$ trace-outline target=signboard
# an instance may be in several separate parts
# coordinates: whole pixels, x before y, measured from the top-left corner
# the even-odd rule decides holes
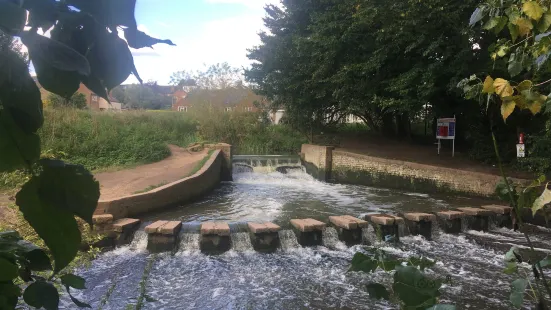
[[[453,146],[452,152],[452,156],[454,156],[455,150],[455,146],[456,124],[456,117],[452,118],[441,118],[437,120],[437,128],[436,137],[438,140],[438,154],[440,154],[441,144],[441,140],[452,140]]]
[[[525,156],[525,144],[517,144],[517,157],[520,158],[524,158]]]

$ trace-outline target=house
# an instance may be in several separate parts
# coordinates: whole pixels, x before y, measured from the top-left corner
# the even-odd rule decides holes
[[[260,110],[257,104],[263,107],[266,103],[265,98],[257,95],[249,88],[243,87],[235,87],[237,88],[215,89],[195,89],[188,92],[184,90],[178,90],[173,93],[173,98],[172,111],[189,112],[199,107],[212,107],[222,109],[227,112],[259,112]]]
[[[80,88],[76,91],[85,95],[88,108],[92,110],[97,110],[101,111],[110,110],[115,110],[120,111],[122,107],[121,103],[117,102],[117,100],[111,96],[109,97],[110,103],[103,98],[97,95],[86,87],[84,84],[80,84]]]

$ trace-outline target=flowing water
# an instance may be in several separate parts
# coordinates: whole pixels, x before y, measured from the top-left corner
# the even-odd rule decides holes
[[[352,257],[362,246],[348,247],[338,240],[336,229],[327,229],[323,235],[323,247],[301,248],[288,224],[291,218],[314,218],[327,222],[328,216],[348,214],[356,216],[376,212],[434,211],[465,206],[478,206],[486,202],[460,197],[449,198],[359,186],[320,183],[301,171],[292,171],[285,175],[277,172],[268,174],[250,173],[234,174],[234,182],[225,183],[204,199],[179,208],[149,216],[147,220],[182,220],[184,224],[177,253],[151,255],[145,250],[147,238],[143,232],[137,234],[132,244],[101,255],[90,268],[79,272],[87,281],[87,290],[75,292],[79,298],[91,303],[93,309],[124,309],[128,305],[143,301],[142,309],[397,309],[395,305],[371,299],[363,288],[369,282],[391,283],[393,275],[378,271],[373,274],[347,272]],[[436,265],[426,271],[433,276],[448,279],[442,289],[442,301],[457,304],[459,309],[509,309],[509,286],[513,278],[502,273],[504,253],[513,245],[527,247],[522,234],[503,228],[495,228],[486,233],[465,230],[461,235],[442,234],[435,227],[432,242],[417,236],[410,236],[406,228],[400,230],[400,244],[392,245],[375,242],[372,228],[363,230],[364,239],[393,255],[405,258],[412,255],[428,257],[437,261]],[[220,220],[232,222],[232,250],[220,256],[207,256],[199,253],[199,221]],[[284,228],[280,232],[281,248],[274,254],[254,253],[247,233],[239,229],[245,221],[273,221]],[[534,230],[533,239],[538,251],[551,254],[551,231],[542,228]],[[148,266],[152,267],[144,284],[140,283]],[[66,298],[63,303],[66,309],[75,308]]]

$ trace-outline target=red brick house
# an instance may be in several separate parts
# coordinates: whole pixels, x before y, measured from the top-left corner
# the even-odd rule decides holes
[[[263,106],[266,102],[265,98],[257,95],[249,88],[242,87],[238,88],[216,89],[213,90],[198,89],[188,92],[181,90],[174,92],[173,97],[172,111],[189,112],[195,107],[216,107],[222,109],[227,112],[258,112],[259,110],[255,103],[259,103]]]

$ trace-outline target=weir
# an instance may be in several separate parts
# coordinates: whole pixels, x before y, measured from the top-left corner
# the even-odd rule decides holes
[[[291,170],[302,169],[301,161],[299,156],[289,155],[234,155],[232,159],[233,168],[234,172],[240,173],[245,172],[250,172],[265,173],[276,172],[286,173]]]

